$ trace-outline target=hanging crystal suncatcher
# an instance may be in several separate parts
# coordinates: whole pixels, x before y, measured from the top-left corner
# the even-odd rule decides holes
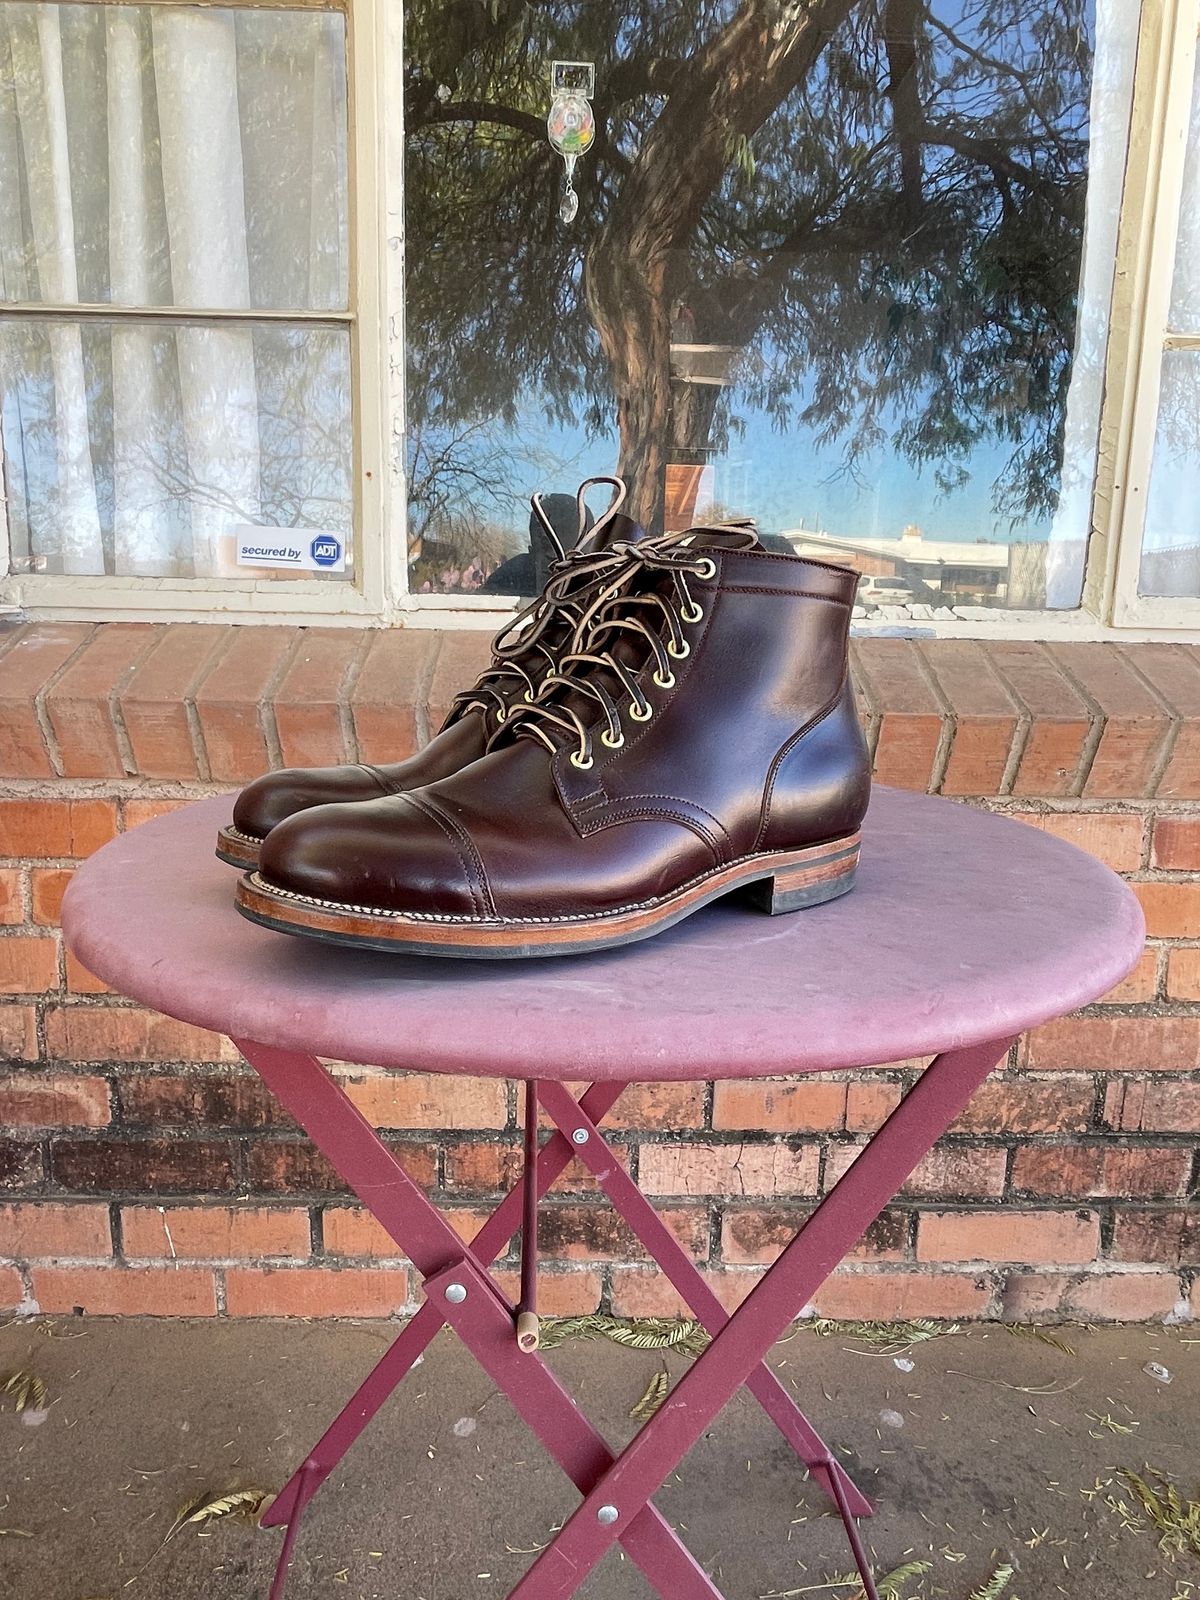
[[[553,61],[551,67],[552,101],[547,119],[549,142],[563,159],[566,171],[565,187],[558,213],[564,223],[572,222],[578,212],[578,196],[574,187],[574,172],[577,159],[591,147],[595,136],[595,120],[590,101],[594,94],[595,69],[593,62]]]

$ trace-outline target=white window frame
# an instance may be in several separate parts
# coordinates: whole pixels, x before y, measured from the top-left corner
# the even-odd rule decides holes
[[[0,581],[0,612],[16,610],[31,618],[102,620],[197,620],[493,629],[519,602],[496,596],[412,594],[408,582],[404,415],[403,49],[401,0],[210,0],[231,7],[343,10],[347,28],[350,269],[349,311],[299,319],[348,327],[351,341],[355,577],[353,582],[15,575]],[[1141,0],[1132,122],[1122,202],[1097,473],[1082,607],[1072,611],[995,610],[985,618],[899,624],[904,633],[971,638],[1200,639],[1200,598],[1153,600],[1136,595],[1142,525],[1177,230],[1200,0]],[[0,575],[7,569],[7,529],[0,517]],[[863,633],[898,631],[894,621],[855,627]],[[157,320],[188,320],[190,311],[150,312]],[[195,4],[198,0],[142,0],[159,4]]]

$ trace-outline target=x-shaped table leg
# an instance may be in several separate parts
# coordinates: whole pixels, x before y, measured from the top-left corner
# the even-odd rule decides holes
[[[795,1317],[962,1109],[1012,1041],[1005,1040],[943,1054],[937,1057],[758,1285],[671,1392],[666,1401],[601,1478],[511,1593],[507,1600],[569,1600],[622,1531],[628,1517],[637,1516]],[[855,1550],[868,1596],[875,1591],[857,1546]],[[849,1536],[857,1538],[850,1516],[842,1512]]]
[[[236,1039],[238,1048],[424,1276],[429,1300],[440,1306],[439,1322],[447,1320],[445,1305],[453,1305],[455,1330],[565,1472],[584,1495],[614,1463],[613,1453],[539,1356],[520,1351],[515,1340],[515,1312],[476,1257],[407,1174],[317,1058]],[[627,1521],[619,1541],[664,1600],[721,1600],[720,1592],[655,1507],[648,1506]],[[281,1597],[302,1506],[309,1496],[308,1474],[303,1474],[269,1600]]]

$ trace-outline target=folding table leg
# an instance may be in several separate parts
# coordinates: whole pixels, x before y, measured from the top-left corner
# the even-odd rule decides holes
[[[542,1105],[563,1135],[571,1139],[577,1155],[589,1167],[607,1198],[710,1334],[714,1334],[730,1320],[727,1311],[625,1169],[612,1158],[595,1119],[583,1102],[577,1102],[562,1084],[546,1081],[539,1088]],[[832,1481],[837,1478],[853,1517],[870,1516],[874,1509],[770,1369],[763,1363],[750,1376],[747,1386],[836,1506],[842,1504]]]
[[[505,1301],[484,1267],[408,1175],[317,1058],[237,1039],[237,1047],[429,1282],[452,1269],[477,1288],[459,1324],[460,1337],[488,1372],[507,1374],[500,1387],[583,1495],[614,1465],[613,1453],[537,1353],[521,1353],[514,1337],[514,1308]],[[631,1556],[665,1600],[721,1600],[720,1592],[655,1507],[647,1504],[626,1522],[619,1536]],[[280,1600],[287,1572],[282,1555],[270,1600]],[[294,1538],[294,1522],[289,1525],[289,1544]]]
[[[426,1302],[415,1313],[264,1514],[260,1524],[265,1527],[283,1525],[301,1511],[430,1344],[444,1323],[434,1307]],[[519,1226],[523,1191],[519,1186],[510,1191],[473,1239],[471,1249],[488,1266],[507,1246]],[[546,1194],[577,1153],[565,1136],[555,1133],[539,1151],[535,1169],[538,1197]],[[600,1121],[626,1087],[619,1083],[593,1084],[579,1103],[588,1115]]]
[[[1013,1041],[1009,1039],[942,1054],[936,1058],[761,1281],[676,1386],[660,1408],[591,1491],[510,1594],[507,1600],[569,1600],[625,1527],[628,1518],[636,1516],[759,1363],[790,1322],[893,1196],[921,1159],[953,1121]],[[862,1573],[868,1597],[875,1589],[864,1565]],[[858,1541],[852,1518],[846,1518],[847,1534]]]

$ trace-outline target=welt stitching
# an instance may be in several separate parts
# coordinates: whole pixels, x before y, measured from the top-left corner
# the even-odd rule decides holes
[[[835,696],[821,711],[795,733],[784,745],[773,760],[767,784],[763,810],[758,831],[754,843],[754,849],[758,847],[769,829],[773,800],[773,794],[779,772],[786,757],[799,741],[817,726],[835,710],[841,698],[846,682],[844,676]]]
[[[484,911],[496,915],[496,910],[482,861],[470,837],[455,820],[444,813],[426,797],[414,792],[405,797],[415,806],[439,825],[456,850],[467,877],[473,903],[477,905],[482,901]],[[474,879],[477,874],[482,892],[477,894]]]

